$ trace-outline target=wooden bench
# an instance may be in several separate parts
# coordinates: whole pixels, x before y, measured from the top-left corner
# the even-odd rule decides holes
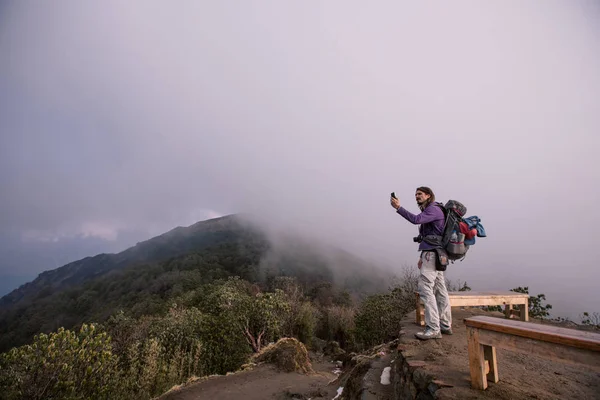
[[[496,356],[496,348],[500,348],[550,359],[564,361],[574,364],[584,364],[600,370],[600,334],[596,333],[552,326],[485,316],[477,316],[464,319],[467,329],[468,350],[471,380],[471,386],[476,389],[485,390],[490,379],[494,383],[498,382],[498,370]]]
[[[505,307],[504,313],[506,318],[517,318],[523,321],[529,321],[528,310],[528,303],[529,295],[521,293],[509,291],[492,291],[480,292],[461,291],[457,292],[449,292],[450,303],[452,307],[485,306],[490,306],[499,305]],[[425,326],[424,315],[424,307],[422,302],[418,293],[416,293],[416,323],[421,326]],[[514,305],[519,305],[519,311],[513,308]]]

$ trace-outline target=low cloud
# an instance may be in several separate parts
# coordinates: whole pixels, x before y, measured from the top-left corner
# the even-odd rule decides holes
[[[600,309],[600,300],[593,284],[581,278],[595,272],[588,256],[600,217],[593,210],[600,197],[594,182],[600,181],[596,150],[599,146],[600,56],[597,48],[599,7],[597,3],[529,2],[518,9],[501,2],[428,5],[387,2],[366,9],[359,2],[331,2],[308,5],[261,1],[244,4],[183,2],[167,5],[157,2],[56,3],[49,4],[5,3],[0,14],[0,69],[0,233],[47,240],[78,235],[114,240],[126,231],[146,232],[148,236],[203,219],[242,211],[277,225],[286,224],[319,240],[328,241],[392,265],[412,264],[418,255],[411,239],[417,231],[389,208],[389,192],[396,191],[404,205],[414,212],[413,189],[424,184],[433,188],[439,200],[458,199],[482,219],[490,237],[477,243],[465,262],[451,268],[450,275],[468,281],[472,287],[505,289],[524,284],[568,302],[561,288],[574,286],[591,309]]]

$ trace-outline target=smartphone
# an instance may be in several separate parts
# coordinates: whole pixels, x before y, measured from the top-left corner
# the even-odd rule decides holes
[[[394,191],[393,193],[392,191],[391,196],[391,197],[397,199],[397,198]]]

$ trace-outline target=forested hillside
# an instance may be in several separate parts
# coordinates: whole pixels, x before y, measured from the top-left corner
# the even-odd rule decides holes
[[[56,331],[59,327],[72,328],[89,321],[102,322],[120,310],[135,318],[163,313],[169,308],[170,300],[178,298],[207,284],[233,276],[237,276],[264,289],[268,286],[270,279],[279,276],[295,276],[304,291],[317,293],[330,286],[345,290],[345,294],[357,296],[385,289],[389,276],[375,267],[338,249],[318,250],[301,238],[291,237],[280,239],[275,247],[260,229],[246,223],[239,216],[229,216],[200,222],[187,228],[177,228],[167,233],[136,245],[118,254],[103,254],[83,259],[41,274],[38,278],[7,295],[0,302],[0,351],[5,351],[13,346],[28,343],[36,333]]]
[[[0,342],[5,353],[0,356],[0,387],[6,398],[150,398],[191,377],[225,373],[239,369],[253,353],[259,352],[264,345],[283,337],[295,337],[311,348],[322,348],[325,343],[333,341],[350,351],[397,336],[400,318],[414,302],[415,276],[406,275],[392,287],[391,275],[342,250],[325,247],[291,235],[277,237],[276,243],[269,241],[265,233],[235,216],[228,216],[177,229],[137,245],[119,254],[104,254],[84,259],[46,273],[2,299],[0,322]]]

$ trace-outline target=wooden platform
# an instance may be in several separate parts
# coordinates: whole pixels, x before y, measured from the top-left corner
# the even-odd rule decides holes
[[[504,319],[485,316],[477,316],[464,319],[467,330],[467,334],[471,383],[473,388],[484,390],[488,387],[488,379],[495,383],[499,381],[496,353],[496,347],[535,356],[577,364],[584,364],[600,371],[600,334],[596,333],[552,326]]]
[[[521,293],[509,291],[480,291],[476,292],[466,291],[461,291],[457,292],[449,292],[449,295],[451,307],[489,306],[496,306],[494,305],[504,306],[505,318],[517,318],[523,321],[529,321],[528,310],[528,303],[529,295]],[[424,307],[422,302],[418,293],[416,293],[416,323],[421,326],[425,326],[424,315]],[[513,308],[514,305],[520,305],[519,310]]]

